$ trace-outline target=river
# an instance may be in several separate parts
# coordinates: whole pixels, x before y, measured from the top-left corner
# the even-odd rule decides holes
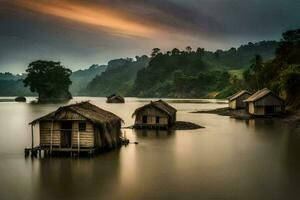
[[[70,199],[74,200],[81,199],[87,200],[94,199],[123,199],[127,200],[140,199],[247,199],[251,200],[258,199],[291,199],[300,198],[300,134],[294,132],[284,123],[277,119],[262,119],[247,121],[237,120],[224,116],[220,116],[213,114],[192,114],[190,111],[217,108],[226,106],[223,101],[211,100],[167,100],[178,110],[177,119],[191,122],[204,126],[204,129],[184,131],[152,131],[123,129],[131,142],[138,141],[137,145],[132,144],[91,158],[24,158],[24,148],[31,146],[31,135],[28,123],[34,119],[58,108],[60,104],[39,104],[11,102],[1,99],[0,107],[0,200],[7,200],[21,199],[25,200]],[[106,104],[104,98],[75,97],[70,103],[89,100],[96,105],[120,116],[125,122],[124,126],[132,125],[134,120],[131,116],[134,110],[138,107],[148,103],[151,99],[126,98],[126,104]]]

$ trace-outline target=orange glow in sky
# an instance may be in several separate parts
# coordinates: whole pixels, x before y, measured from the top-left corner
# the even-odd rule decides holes
[[[123,16],[118,13],[108,9],[103,6],[88,4],[81,4],[74,2],[69,2],[65,0],[56,1],[41,1],[29,0],[23,1],[17,0],[16,5],[27,9],[32,11],[46,14],[63,18],[69,20],[95,26],[113,34],[128,36],[151,37],[156,32],[155,28],[146,26]]]

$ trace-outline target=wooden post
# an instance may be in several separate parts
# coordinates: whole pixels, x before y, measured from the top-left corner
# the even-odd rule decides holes
[[[34,137],[33,128],[33,124],[31,124],[31,131],[32,141],[32,145],[31,146],[33,151],[34,145]]]
[[[80,137],[79,126],[78,128],[78,155],[79,157],[80,149]]]
[[[53,121],[52,119],[51,126],[51,134],[50,147],[50,151],[52,154],[52,148],[53,140],[52,142],[53,136]]]

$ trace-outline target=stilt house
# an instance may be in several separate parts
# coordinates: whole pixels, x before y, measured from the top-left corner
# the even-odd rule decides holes
[[[175,124],[176,120],[176,114],[177,110],[165,102],[161,100],[151,102],[135,110],[135,111],[132,116],[134,117],[135,115],[135,123],[134,127],[137,128],[160,128],[167,129],[171,127]]]
[[[39,147],[43,149],[48,149],[52,151],[66,151],[68,150],[83,151],[87,149],[104,149],[116,147],[120,144],[121,128],[122,119],[116,115],[100,108],[88,102],[83,102],[61,107],[55,111],[35,120],[30,123],[33,126],[39,124],[39,134],[40,142]]]

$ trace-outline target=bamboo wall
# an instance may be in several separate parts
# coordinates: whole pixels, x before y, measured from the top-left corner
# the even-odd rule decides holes
[[[52,146],[60,146],[60,135],[61,137],[60,130],[60,123],[58,122],[53,122],[53,127],[51,122],[41,122],[39,123],[40,131],[40,145],[43,146],[50,146],[51,144],[51,132],[52,128],[53,128],[52,137]]]
[[[143,116],[147,116],[147,124],[152,125],[157,125],[156,121],[156,117],[160,117],[158,125],[168,125],[169,123],[169,116],[165,113],[157,109],[155,109],[151,107],[147,108],[146,108],[140,111],[136,114],[136,118],[135,123],[136,125],[143,124]]]
[[[72,125],[72,130],[73,128],[72,135],[72,147],[78,147],[78,132],[79,132],[80,146],[81,147],[83,148],[94,147],[94,128],[92,123],[87,121],[86,122],[86,131],[79,131],[79,126],[79,121],[74,121]]]
[[[72,148],[78,148],[78,131],[80,138],[80,148],[90,148],[94,147],[103,148],[110,148],[115,147],[119,144],[119,140],[121,136],[121,132],[120,128],[121,126],[119,122],[115,124],[108,125],[108,124],[102,127],[94,125],[94,124],[86,120],[86,131],[79,131],[79,122],[83,121],[73,121],[72,124],[71,144]],[[51,127],[52,122],[39,122],[40,130],[40,146],[51,146]],[[53,123],[52,147],[60,147],[61,143],[61,121],[58,121]]]
[[[94,147],[94,131],[93,124],[89,122],[86,122],[86,131],[81,131],[79,132],[80,138],[80,147],[84,148],[89,147]],[[40,127],[40,145],[43,146],[50,146],[51,144],[51,122],[41,122],[39,123]],[[60,146],[61,144],[61,122],[59,121],[55,122],[54,120],[53,125],[52,146]],[[78,127],[79,121],[73,121],[72,124],[72,134],[71,139],[72,143],[72,147],[78,147],[78,133],[79,129]]]

